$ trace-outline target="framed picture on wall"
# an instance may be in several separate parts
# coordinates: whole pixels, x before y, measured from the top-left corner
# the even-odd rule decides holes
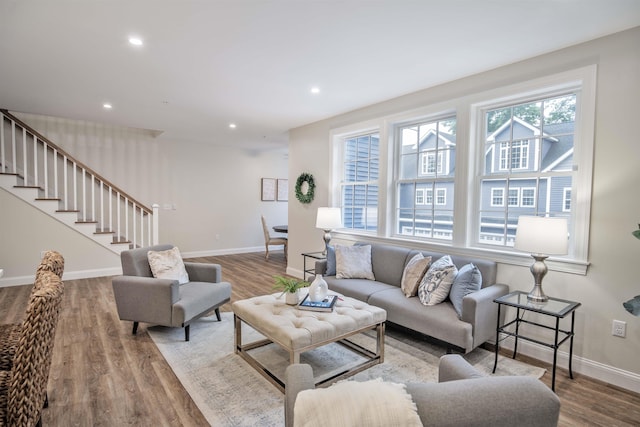
[[[288,179],[277,179],[277,201],[288,201]]]
[[[261,178],[261,201],[276,201],[276,179],[272,178]]]

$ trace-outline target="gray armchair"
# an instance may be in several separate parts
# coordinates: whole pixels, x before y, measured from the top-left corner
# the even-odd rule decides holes
[[[189,326],[190,322],[214,310],[218,320],[220,320],[219,306],[231,300],[231,284],[222,280],[221,265],[212,264],[184,262],[189,278],[189,282],[181,285],[175,280],[154,278],[149,265],[147,255],[148,251],[163,251],[173,248],[173,245],[157,245],[121,252],[123,275],[112,278],[112,284],[118,313],[120,320],[133,321],[133,334],[135,335],[140,322],[172,327],[185,327],[185,340],[189,342]]]
[[[424,426],[474,426],[478,427],[515,426],[537,427],[556,426],[559,419],[560,401],[556,395],[540,381],[532,377],[518,376],[486,377],[470,365],[459,355],[445,355],[439,361],[439,383],[407,383],[407,390],[416,404],[419,416]],[[314,380],[311,366],[304,364],[295,364],[287,367],[285,374],[285,426],[290,427],[294,426],[294,409],[296,397],[299,391],[314,388]]]

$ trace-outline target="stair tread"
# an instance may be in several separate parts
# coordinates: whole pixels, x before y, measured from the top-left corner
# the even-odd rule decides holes
[[[79,213],[79,210],[56,210],[56,212],[65,213],[65,212],[72,213]]]
[[[19,185],[15,185],[14,188],[30,188],[35,189],[44,190],[44,189],[38,186]]]
[[[89,220],[86,220],[82,221],[77,221],[74,223],[79,224],[96,224],[99,222],[97,221]]]
[[[59,198],[37,198],[34,200],[41,201],[61,201],[61,199]]]

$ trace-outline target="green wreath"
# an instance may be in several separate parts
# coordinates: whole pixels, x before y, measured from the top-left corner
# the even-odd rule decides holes
[[[314,198],[315,184],[313,176],[311,174],[304,172],[297,179],[295,189],[296,198],[302,203],[307,204],[312,202]],[[302,192],[302,186],[305,182],[308,184],[308,188],[306,194]]]

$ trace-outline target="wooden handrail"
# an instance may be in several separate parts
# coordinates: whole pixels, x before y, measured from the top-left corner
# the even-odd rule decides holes
[[[68,158],[72,158],[75,163],[108,186],[114,189],[123,197],[136,204],[140,208],[149,214],[153,213],[152,209],[148,207],[117,187],[109,181],[83,163],[78,161],[74,157],[44,136],[16,117],[7,110],[5,109],[0,109],[0,111],[5,116],[12,120],[21,127],[52,147],[56,149],[58,153],[60,153]]]

